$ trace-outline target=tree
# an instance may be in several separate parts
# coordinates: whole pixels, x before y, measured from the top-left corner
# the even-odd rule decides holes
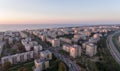
[[[17,43],[17,44],[19,51],[24,51],[25,50],[24,46],[20,43]]]
[[[23,67],[22,67],[17,70],[19,71],[28,71],[27,68]]]
[[[58,67],[58,71],[66,71],[66,67],[64,63],[59,62]]]
[[[11,64],[11,63],[7,61],[3,63],[5,64],[2,65],[2,70],[5,71],[6,71],[10,68]]]
[[[6,46],[4,47],[8,48],[12,48],[11,47],[8,40],[6,40]]]

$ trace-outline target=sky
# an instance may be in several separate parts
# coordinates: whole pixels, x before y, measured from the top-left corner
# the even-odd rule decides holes
[[[0,0],[0,24],[42,24],[47,23],[45,24],[50,24],[65,23],[63,24],[70,23],[89,23],[98,24],[103,23],[101,24],[110,23],[112,24],[116,23],[120,23],[120,0]]]

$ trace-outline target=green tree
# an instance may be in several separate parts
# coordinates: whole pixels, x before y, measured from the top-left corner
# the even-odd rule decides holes
[[[6,43],[5,47],[7,48],[11,48],[11,47],[8,40],[6,40]]]
[[[23,67],[22,67],[17,70],[19,71],[28,71],[27,68]]]
[[[6,71],[10,68],[11,64],[10,62],[4,62],[4,64],[2,66],[2,70],[5,71]]]
[[[66,71],[66,67],[65,64],[64,64],[60,62],[58,65],[58,71]]]
[[[19,51],[24,51],[25,49],[23,45],[21,44],[23,43],[17,43],[17,44]]]

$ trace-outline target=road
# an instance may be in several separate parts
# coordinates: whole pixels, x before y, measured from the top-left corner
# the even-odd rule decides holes
[[[36,36],[35,35],[35,39],[38,43],[39,41],[39,45],[40,44],[43,46],[44,50],[50,50],[55,56],[56,57],[62,61],[68,66],[69,70],[70,71],[80,71],[80,67],[75,63],[68,58],[63,55],[60,54],[57,48],[50,47],[44,42],[39,38]]]
[[[113,36],[117,34],[118,33],[120,33],[118,30],[116,33],[115,31],[115,33],[108,36],[107,39],[107,43],[108,49],[109,49],[111,54],[117,63],[120,64],[120,53],[115,46],[112,40]]]

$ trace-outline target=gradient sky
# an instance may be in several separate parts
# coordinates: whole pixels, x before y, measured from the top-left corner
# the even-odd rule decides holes
[[[41,24],[48,23],[46,24],[53,23],[81,23],[85,22],[102,23],[119,23],[120,21],[120,0],[0,0],[0,24]]]

